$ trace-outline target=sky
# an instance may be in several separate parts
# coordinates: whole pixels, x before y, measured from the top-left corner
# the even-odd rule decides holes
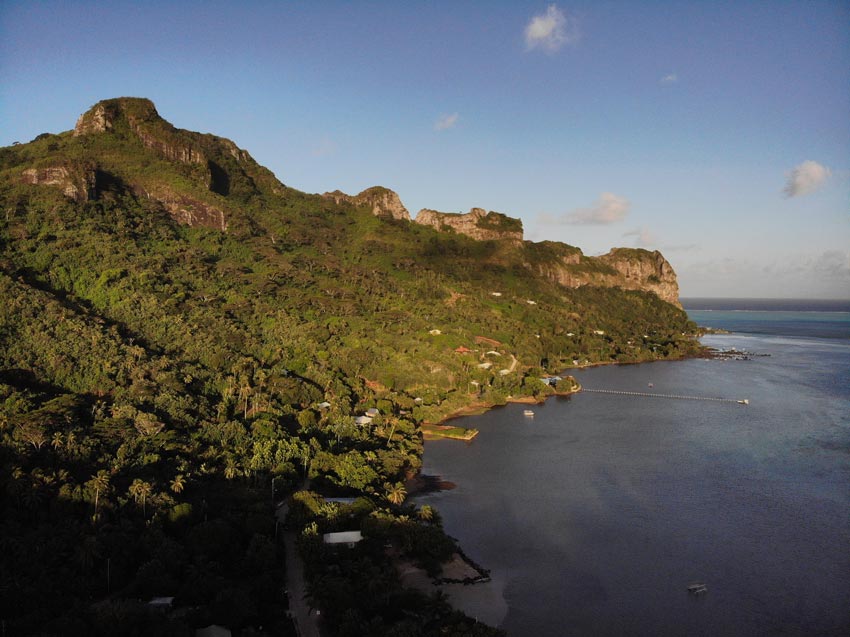
[[[563,241],[593,256],[620,245],[661,251],[677,271],[682,297],[850,298],[850,3],[843,1],[498,2],[174,2],[4,1],[0,6],[0,146],[71,129],[79,115],[101,99],[122,96],[150,97],[163,117],[176,126],[231,138],[287,185],[311,193],[339,189],[353,194],[376,184],[396,190],[413,217],[422,208],[461,213],[477,206],[523,219],[526,239]]]

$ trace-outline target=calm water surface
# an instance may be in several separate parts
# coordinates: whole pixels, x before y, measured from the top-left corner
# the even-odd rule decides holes
[[[513,405],[459,422],[482,431],[473,442],[437,441],[426,443],[424,471],[457,483],[457,489],[418,498],[439,508],[448,532],[459,539],[470,556],[492,570],[493,583],[452,589],[453,600],[472,615],[504,628],[510,635],[850,635],[850,340],[735,334],[705,338],[706,344],[772,354],[747,361],[687,361],[589,369],[576,374],[584,387],[749,399],[751,405],[583,394],[533,407],[535,418],[523,417],[524,405]],[[684,590],[691,581],[704,581],[710,592],[695,598]]]

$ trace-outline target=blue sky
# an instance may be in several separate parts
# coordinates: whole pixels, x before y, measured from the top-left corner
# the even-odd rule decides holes
[[[682,296],[733,296],[850,298],[850,2],[429,2],[6,2],[0,5],[0,145],[72,128],[77,116],[100,99],[125,95],[149,97],[173,125],[231,138],[290,186],[312,193],[338,189],[353,193],[375,184],[393,188],[414,216],[421,207],[460,213],[477,206],[522,218],[528,239],[564,241],[594,255],[620,245],[660,249],[678,272]]]

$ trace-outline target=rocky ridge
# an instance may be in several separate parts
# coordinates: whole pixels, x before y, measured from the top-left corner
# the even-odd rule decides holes
[[[367,189],[353,196],[338,190],[324,193],[323,197],[333,201],[337,204],[347,203],[359,206],[368,206],[375,216],[410,221],[409,212],[402,203],[398,194],[391,190],[380,186],[375,186]]]
[[[491,240],[501,240],[519,243],[523,241],[523,230],[521,221],[493,211],[488,212],[481,208],[472,208],[468,214],[446,213],[428,209],[419,210],[415,222],[423,225],[430,226],[440,231],[453,231],[480,241]]]
[[[208,160],[198,148],[180,136],[180,132],[160,117],[153,103],[149,100],[141,98],[119,98],[100,102],[79,117],[72,135],[76,137],[113,131],[118,127],[121,120],[125,119],[130,129],[146,147],[156,151],[163,159],[189,164],[206,164]]]
[[[251,156],[230,140],[176,128],[161,117],[151,101],[143,98],[122,97],[99,102],[79,117],[72,133],[73,137],[95,136],[109,133],[140,141],[143,147],[162,160],[189,166],[188,178],[191,183],[197,183],[200,188],[173,187],[153,180],[133,179],[124,184],[138,196],[159,201],[174,219],[182,224],[208,227],[223,231],[228,229],[229,208],[226,199],[234,188],[234,181],[240,181],[245,195],[251,196],[260,192],[260,183],[276,195],[284,194],[286,188],[267,170],[257,165]],[[116,182],[109,166],[98,166],[93,160],[80,163],[65,163],[24,170],[21,177],[24,183],[60,187],[65,195],[79,202],[96,198],[101,190],[100,181]]]
[[[145,149],[163,160],[184,165],[192,182],[201,188],[188,188],[151,181],[130,180],[127,185],[136,195],[158,201],[178,223],[193,226],[203,226],[227,232],[230,213],[228,199],[238,181],[244,197],[269,193],[280,196],[287,189],[267,170],[257,165],[248,153],[229,140],[175,128],[161,117],[150,99],[124,97],[99,102],[79,117],[73,132],[74,138],[111,133],[137,139]],[[524,242],[522,221],[497,212],[474,208],[465,214],[422,209],[413,221],[397,193],[385,187],[373,186],[353,196],[338,190],[321,195],[334,203],[368,207],[373,215],[383,218],[417,223],[440,231],[464,235],[478,241],[497,241],[518,257],[525,268],[564,287],[575,288],[587,285],[649,291],[668,302],[679,306],[676,275],[668,261],[657,251],[617,248],[599,257],[586,257],[578,248],[555,242]],[[113,180],[108,167],[99,166],[93,160],[65,161],[24,169],[19,176],[24,183],[60,188],[65,196],[80,203],[98,197],[104,181]]]

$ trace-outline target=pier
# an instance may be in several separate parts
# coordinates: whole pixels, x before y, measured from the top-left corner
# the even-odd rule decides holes
[[[581,388],[580,392],[630,396],[687,400],[710,401],[716,402],[733,403],[748,405],[749,403],[748,399],[735,399],[714,397],[696,396],[691,396],[629,391]]]

